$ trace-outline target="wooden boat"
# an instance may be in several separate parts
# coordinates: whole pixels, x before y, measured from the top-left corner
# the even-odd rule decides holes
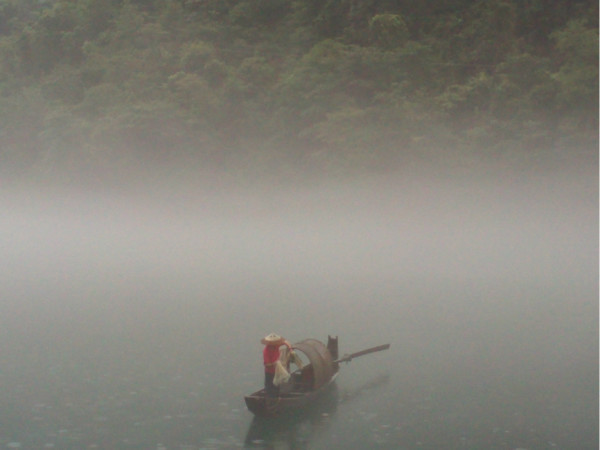
[[[337,376],[341,362],[348,362],[357,357],[368,354],[388,349],[391,344],[385,344],[338,358],[338,338],[329,336],[327,345],[315,339],[307,339],[291,345],[294,352],[299,353],[308,360],[307,364],[291,373],[290,380],[280,387],[280,391],[277,397],[266,396],[265,388],[245,396],[245,402],[249,410],[257,416],[268,417],[278,416],[301,410],[314,403],[326,392]]]

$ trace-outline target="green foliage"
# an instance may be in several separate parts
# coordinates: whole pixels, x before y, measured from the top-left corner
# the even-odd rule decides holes
[[[373,41],[378,45],[384,48],[390,49],[403,46],[409,38],[409,29],[401,16],[393,14],[378,14],[371,18],[369,22],[369,27],[371,31]]]
[[[598,30],[586,26],[584,20],[573,20],[568,22],[566,27],[553,33],[551,37],[555,39],[558,53],[563,62],[553,77],[560,85],[558,97],[559,104],[561,108],[571,109],[582,108],[588,113],[597,108],[598,92]]]
[[[15,4],[8,0],[2,0],[0,3],[0,35],[8,35],[13,31],[11,25],[14,21],[18,13],[18,10]]]
[[[290,9],[290,0],[242,0],[229,11],[230,18],[233,24],[248,27],[255,27],[258,25],[267,25],[272,26],[281,20]]]
[[[48,103],[61,103],[67,105],[76,105],[82,101],[84,96],[85,90],[80,73],[67,67],[61,67],[53,71],[51,75],[47,77],[41,87],[42,94]]]
[[[180,108],[189,113],[193,113],[197,117],[209,117],[214,113],[218,103],[218,100],[210,86],[203,78],[195,74],[179,72],[169,77],[168,82],[169,89],[172,93],[172,97]]]
[[[381,166],[440,143],[473,148],[512,146],[516,153],[566,140],[597,144],[598,102],[598,2],[557,0],[448,1],[338,0],[58,0],[41,2],[34,0],[0,0],[0,160],[28,170],[70,165],[74,161],[96,162],[150,160],[207,156],[206,147],[229,148],[227,160],[298,160],[298,155],[326,166]],[[266,146],[260,157],[246,148],[248,142]]]
[[[204,42],[199,41],[195,42],[190,42],[183,44],[181,49],[180,64],[183,69],[189,72],[201,72],[213,54],[214,50],[213,46]]]

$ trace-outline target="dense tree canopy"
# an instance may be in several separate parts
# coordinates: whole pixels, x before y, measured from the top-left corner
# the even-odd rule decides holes
[[[386,166],[434,149],[440,158],[450,145],[472,153],[502,151],[524,161],[540,156],[540,150],[575,145],[596,149],[598,134],[598,2],[589,0],[420,1],[385,0],[0,0],[0,164],[11,171],[35,173],[73,167],[101,167],[110,172],[128,164],[194,161],[199,164],[239,162],[243,164],[309,164],[346,167]]]

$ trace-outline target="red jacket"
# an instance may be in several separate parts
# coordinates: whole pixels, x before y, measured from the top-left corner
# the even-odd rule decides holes
[[[265,373],[275,373],[275,363],[279,360],[280,354],[279,347],[270,345],[266,345],[263,350],[263,357],[265,368]]]

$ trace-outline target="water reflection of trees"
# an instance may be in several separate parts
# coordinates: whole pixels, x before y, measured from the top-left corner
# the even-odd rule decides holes
[[[246,435],[244,448],[251,449],[255,448],[270,449],[307,449],[311,440],[328,429],[330,423],[336,412],[339,405],[347,403],[359,397],[369,390],[386,384],[389,380],[389,376],[384,374],[354,389],[348,390],[340,390],[336,383],[332,384],[324,394],[313,405],[292,415],[276,418],[268,418],[254,417],[250,425]]]

